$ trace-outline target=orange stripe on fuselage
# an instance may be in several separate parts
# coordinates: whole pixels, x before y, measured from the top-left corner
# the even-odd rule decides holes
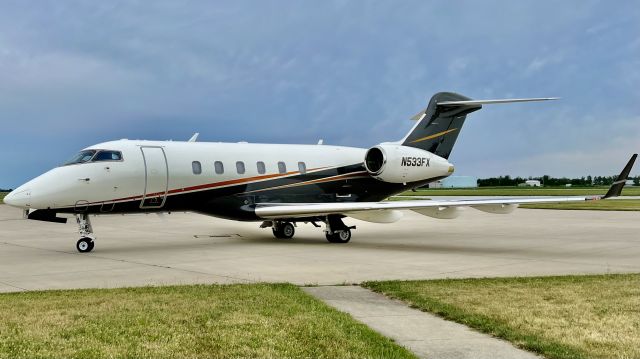
[[[246,183],[251,183],[269,179],[280,178],[300,174],[299,170],[290,172],[255,176],[211,183],[182,188],[174,189],[167,191],[167,195],[173,194],[177,194],[196,191],[206,189],[222,187]],[[143,198],[143,195],[134,196],[88,203],[86,205],[120,202],[134,200]],[[308,170],[306,173],[320,171],[330,167],[320,167],[318,168],[313,168]],[[164,195],[164,192],[158,192],[145,195],[144,197],[152,197],[162,195]]]

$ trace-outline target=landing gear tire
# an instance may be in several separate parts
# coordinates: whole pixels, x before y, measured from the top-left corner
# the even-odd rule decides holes
[[[345,230],[341,230],[337,232],[331,233],[333,234],[326,233],[326,239],[331,243],[346,243],[350,241],[351,237],[351,232],[350,228]]]
[[[82,253],[92,252],[94,245],[93,239],[86,237],[84,237],[77,241],[76,246],[77,250]]]
[[[295,233],[295,228],[293,224],[289,222],[284,222],[272,228],[273,233],[276,238],[283,239],[289,239],[293,237]]]

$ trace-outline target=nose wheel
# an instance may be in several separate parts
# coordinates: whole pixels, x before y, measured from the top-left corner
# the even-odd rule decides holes
[[[76,214],[76,220],[78,224],[79,230],[81,237],[76,244],[76,249],[81,253],[85,253],[93,251],[94,245],[93,231],[88,214],[82,214]]]
[[[93,239],[88,237],[84,237],[84,238],[79,239],[76,244],[76,246],[77,250],[81,253],[86,253],[91,251],[94,247],[94,243]]]

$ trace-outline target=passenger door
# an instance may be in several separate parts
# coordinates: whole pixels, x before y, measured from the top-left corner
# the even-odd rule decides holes
[[[142,146],[141,148],[145,169],[145,183],[144,194],[139,208],[160,208],[164,206],[168,190],[168,180],[169,176],[166,155],[162,147],[152,146]]]

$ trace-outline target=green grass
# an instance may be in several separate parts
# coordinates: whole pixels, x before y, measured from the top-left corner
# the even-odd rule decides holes
[[[481,187],[483,188],[465,189],[422,189],[415,192],[410,191],[402,193],[403,196],[488,196],[567,196],[596,195],[605,194],[609,187],[541,188],[501,187]],[[640,211],[640,200],[625,200],[619,199],[617,200],[574,202],[570,203],[528,204],[522,204],[520,208],[537,209],[572,210],[594,210],[617,211]],[[628,187],[623,190],[623,196],[640,196],[640,187]],[[390,197],[390,201],[407,200],[407,197]]]
[[[640,211],[640,200],[632,200],[619,199],[615,200],[609,200],[589,201],[583,202],[563,203],[531,204],[525,204],[520,206],[521,208],[538,209],[574,210],[593,210],[616,211]]]
[[[9,193],[7,192],[0,192],[0,203],[4,203],[3,202],[4,197]]]
[[[605,186],[599,186],[597,187],[561,187],[553,188],[543,187],[539,188],[525,187],[484,187],[465,189],[420,189],[415,192],[409,191],[402,193],[402,195],[413,196],[507,196],[570,196],[593,195],[602,195],[606,193],[609,187]],[[628,196],[640,196],[640,187],[626,187],[623,191],[623,195]]]
[[[469,326],[512,342],[516,345],[551,358],[640,358],[640,274],[622,274],[618,275],[604,275],[520,278],[368,282],[363,285],[392,297],[406,301],[411,306]]]
[[[219,358],[239,357],[254,358],[358,358],[373,357],[414,358],[413,354],[343,313],[331,308],[301,291],[298,287],[287,284],[257,284],[253,285],[206,285],[28,292],[0,294],[0,358],[70,357],[79,358],[113,357],[158,358],[214,357]]]

